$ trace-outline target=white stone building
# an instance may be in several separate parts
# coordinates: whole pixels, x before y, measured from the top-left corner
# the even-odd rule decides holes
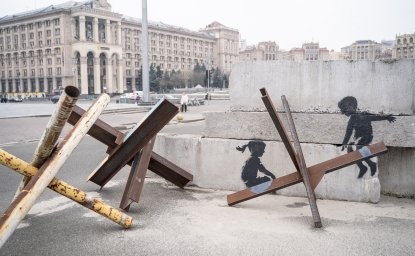
[[[80,88],[81,94],[120,93],[138,88],[138,73],[141,66],[141,21],[111,11],[111,6],[106,0],[81,2],[69,2],[14,15],[10,15],[0,18],[0,94],[17,95],[25,97],[54,94],[67,85],[73,85]],[[191,71],[196,63],[217,67],[227,74],[238,56],[238,46],[239,32],[215,22],[199,32],[161,23],[149,22],[149,62],[166,70]]]
[[[277,42],[270,41],[266,41],[268,42],[261,42],[256,45],[246,47],[245,49],[239,52],[239,59],[240,61],[263,60],[268,61],[273,60],[277,60],[279,47],[276,43]]]
[[[415,33],[411,34],[407,34],[396,36],[396,43],[393,48],[392,54],[393,58],[400,59],[411,59],[415,58],[414,50],[415,46]]]
[[[367,60],[374,61],[381,58],[382,54],[382,45],[374,41],[370,40],[359,40],[352,44],[352,45],[341,48],[341,51],[344,55],[346,60],[347,59],[356,61],[359,60]]]

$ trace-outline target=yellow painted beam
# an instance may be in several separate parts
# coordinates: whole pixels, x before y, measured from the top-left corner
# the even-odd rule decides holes
[[[58,193],[105,217],[124,227],[125,228],[129,228],[132,224],[132,218],[117,209],[110,206],[98,199],[89,197],[86,193],[57,178],[53,178],[53,180],[49,183],[48,187]],[[23,175],[26,177],[31,177],[35,175],[38,169],[23,160],[16,157],[7,152],[0,148],[0,164],[10,168]]]

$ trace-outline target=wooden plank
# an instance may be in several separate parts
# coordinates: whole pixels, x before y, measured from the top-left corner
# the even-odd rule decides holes
[[[115,148],[112,154],[105,160],[101,164],[94,172],[92,172],[88,179],[89,180],[101,186],[103,186],[128,163],[132,160],[137,153],[177,114],[179,110],[175,105],[164,99],[160,101],[153,108],[136,127],[132,129],[130,133],[125,136],[124,142]]]
[[[144,183],[148,167],[150,161],[151,155],[155,140],[154,136],[150,141],[134,159],[130,174],[130,176],[124,191],[123,197],[120,204],[120,208],[128,211],[131,203],[134,202],[138,203],[140,198]]]
[[[387,152],[387,148],[383,142],[379,142],[365,147],[360,150],[351,152],[334,158],[309,167],[308,167],[311,181],[315,177],[319,178],[323,175],[356,163],[363,160],[383,154]],[[255,187],[245,189],[234,193],[227,196],[228,205],[230,206],[255,198],[262,195],[294,185],[303,181],[300,173],[297,171],[290,174],[283,176],[271,181],[269,184],[255,186]]]
[[[152,151],[152,153],[148,169],[176,185],[182,188],[189,182],[193,180],[193,175],[156,153]],[[109,147],[106,153],[112,152],[115,148],[121,144],[124,139],[124,134],[105,122],[100,119],[98,119],[88,133],[91,136]],[[74,125],[79,119],[81,115],[86,111],[76,105],[67,123]],[[132,160],[127,164],[132,165]]]
[[[271,118],[284,144],[293,163],[298,172],[300,169],[296,159],[296,154],[294,149],[291,143],[290,142],[288,134],[271,100],[265,88],[261,88],[260,91],[262,95],[262,99]]]
[[[308,199],[312,214],[315,228],[319,228],[322,227],[321,220],[316,201],[315,195],[310,182],[310,175],[306,166],[306,165],[302,150],[297,133],[293,118],[290,109],[289,104],[284,95],[281,97],[287,116],[288,122],[292,137],[295,151],[296,151],[296,156],[297,162],[300,168],[301,175],[305,186]]]

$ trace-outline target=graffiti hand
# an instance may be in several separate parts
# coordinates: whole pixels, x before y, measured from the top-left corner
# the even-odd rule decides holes
[[[395,122],[396,118],[392,116],[388,116],[387,119],[390,123]]]
[[[344,151],[346,149],[347,145],[342,145],[341,151]]]

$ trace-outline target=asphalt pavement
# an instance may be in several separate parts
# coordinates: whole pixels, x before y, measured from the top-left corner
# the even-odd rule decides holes
[[[321,229],[314,229],[307,198],[266,195],[229,208],[226,203],[226,196],[233,192],[205,189],[190,185],[182,190],[154,175],[148,175],[139,204],[133,203],[129,213],[133,218],[133,227],[127,231],[112,222],[50,190],[45,191],[15,232],[0,250],[0,255],[274,255],[415,255],[415,200],[382,196],[378,204],[325,200],[317,201],[323,224]],[[118,206],[124,189],[129,169],[124,167],[103,189],[85,179],[104,158],[106,147],[87,135],[56,176],[113,206]],[[1,148],[29,162],[48,118],[47,111],[52,111],[54,105],[25,107],[19,103],[0,104],[0,117],[6,117],[6,106],[22,107],[15,116],[0,119],[0,144]],[[194,120],[188,123],[173,120],[163,131],[182,133],[192,132],[196,134],[203,130],[203,111],[227,110],[228,106],[225,101],[211,102],[204,106],[189,108],[189,112],[182,114],[185,120]],[[4,212],[12,199],[21,176],[1,165],[0,170],[0,212]],[[140,110],[135,112],[108,112],[101,117],[112,125],[126,130],[146,114]],[[41,108],[47,109],[43,115],[36,115]],[[116,110],[122,105],[109,103]]]

